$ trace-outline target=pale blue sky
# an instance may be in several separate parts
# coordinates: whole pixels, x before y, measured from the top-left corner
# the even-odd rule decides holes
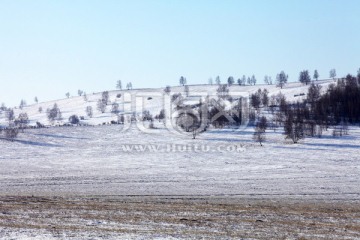
[[[162,87],[166,85],[176,85],[181,75],[185,76],[190,84],[207,83],[209,77],[220,75],[223,82],[231,75],[236,79],[243,75],[256,75],[258,82],[262,82],[264,75],[268,74],[274,78],[279,71],[284,70],[288,73],[291,81],[296,81],[300,70],[308,69],[312,72],[317,68],[321,77],[328,77],[330,68],[336,68],[338,75],[355,74],[360,65],[360,1],[354,0],[262,0],[213,1],[209,0],[158,0],[154,1],[66,0],[57,1],[43,0],[0,0],[0,102],[4,102],[9,106],[18,105],[23,97],[30,105],[36,95],[42,101],[63,98],[68,90],[73,96],[80,89],[90,92],[114,89],[117,80],[121,79],[125,83],[131,81],[134,87]]]

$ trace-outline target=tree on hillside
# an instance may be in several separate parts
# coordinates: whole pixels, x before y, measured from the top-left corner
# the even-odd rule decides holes
[[[170,86],[166,86],[164,89],[164,92],[168,95],[170,95],[171,89],[171,87]]]
[[[305,71],[301,71],[299,76],[299,80],[301,83],[306,85],[310,83],[311,82],[311,78],[309,73],[308,70],[303,70]]]
[[[286,75],[284,71],[281,71],[277,76],[276,78],[277,86],[281,88],[283,88],[283,86],[287,83],[288,79],[288,75]]]
[[[243,85],[242,84],[241,78],[238,78],[237,80],[237,84],[239,85]]]
[[[102,96],[101,100],[106,106],[108,104],[109,100],[109,92],[108,91],[104,91],[103,93],[102,91]]]
[[[218,75],[215,79],[215,83],[218,85],[222,84],[221,83],[220,77]]]
[[[120,112],[119,104],[115,102],[112,104],[111,114],[112,113],[116,115]]]
[[[270,79],[268,75],[265,75],[264,79],[264,83],[268,85],[270,85]]]
[[[83,93],[83,98],[86,103],[88,100],[88,98],[86,92]]]
[[[106,109],[106,105],[100,98],[97,102],[97,108],[101,113],[105,113]]]
[[[259,90],[253,94],[250,95],[250,103],[253,108],[258,109],[260,108],[261,100],[262,93],[261,89],[257,89]]]
[[[246,77],[244,74],[241,79],[241,85],[246,85]]]
[[[255,75],[252,75],[251,79],[251,83],[252,85],[256,85],[257,79],[256,81]]]
[[[63,117],[62,116],[61,112],[57,104],[55,103],[51,109],[47,109],[47,114],[48,120],[52,123],[54,123],[55,120],[59,120]]]
[[[189,87],[190,86],[186,85],[184,87],[185,96],[188,97],[189,95]]]
[[[317,70],[315,70],[314,73],[313,78],[317,81],[319,77],[319,74]]]
[[[9,123],[13,121],[15,118],[15,114],[13,110],[14,109],[9,108],[8,110],[7,108],[6,114],[6,118],[9,122]]]
[[[184,86],[187,82],[185,77],[181,76],[179,80],[180,85]]]
[[[6,139],[10,141],[14,141],[14,140],[17,136],[19,132],[18,128],[14,127],[9,127],[4,130],[5,136]]]
[[[133,89],[132,88],[132,83],[130,82],[129,83],[128,82],[126,86],[127,90]]]
[[[261,99],[262,105],[265,107],[267,107],[269,103],[269,97],[268,95],[269,93],[267,89],[264,89],[262,92]]]
[[[262,116],[259,120],[256,125],[255,130],[253,137],[253,139],[257,142],[259,142],[261,146],[263,146],[262,144],[265,140],[265,132],[268,126],[267,120],[265,116]]]
[[[24,109],[22,108],[26,106],[26,101],[22,99],[19,106],[20,109]]]
[[[92,106],[87,106],[85,111],[86,111],[87,116],[90,118],[92,118],[93,114],[93,111]]]
[[[120,80],[118,80],[116,86],[117,89],[122,90],[122,81]]]
[[[360,87],[360,67],[357,73],[357,76],[358,84]]]
[[[2,111],[6,111],[7,109],[6,105],[4,104],[6,103],[2,103],[0,109]]]
[[[38,99],[35,95],[34,101],[37,103],[38,103]]]
[[[29,122],[29,119],[27,113],[20,113],[17,119],[16,118],[14,122],[15,126],[16,126],[24,132],[24,127],[25,129]]]
[[[213,79],[210,77],[208,80],[208,84],[211,85],[213,85]]]
[[[229,76],[227,82],[229,86],[233,85],[234,83],[235,82],[233,77],[231,76]]]
[[[304,132],[304,110],[305,108],[299,103],[298,103],[292,108],[288,109],[285,113],[284,133],[286,137],[286,138],[290,138],[293,142],[294,143],[298,143],[299,140],[305,137]]]
[[[250,85],[252,84],[251,79],[249,76],[247,79],[247,84]]]
[[[70,97],[70,93],[68,92],[65,94],[68,99]]]
[[[331,69],[329,74],[330,78],[331,78],[335,79],[336,75],[336,69]]]
[[[227,85],[226,84],[222,84],[221,86],[220,84],[217,90],[217,96],[222,99],[227,99],[229,95],[229,90]]]
[[[83,91],[79,89],[78,91],[78,95],[81,96],[83,95],[81,94],[85,93]]]
[[[308,91],[307,98],[308,102],[313,104],[314,103],[320,98],[321,94],[321,85],[312,83],[309,88]]]

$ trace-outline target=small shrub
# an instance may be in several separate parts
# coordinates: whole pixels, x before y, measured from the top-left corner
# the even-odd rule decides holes
[[[156,129],[153,122],[150,122],[149,127],[151,129]]]
[[[52,124],[55,120],[59,120],[63,117],[62,116],[61,112],[56,103],[55,103],[52,109],[47,109],[47,115],[48,119]]]
[[[77,115],[73,115],[69,117],[69,123],[74,124],[78,124],[80,121],[79,117]]]
[[[153,119],[153,118],[149,111],[148,110],[144,110],[146,111],[143,111],[142,120],[145,121],[152,121]]]
[[[17,136],[19,132],[18,128],[9,128],[5,129],[5,138],[11,141],[13,141]]]
[[[45,126],[39,122],[36,122],[36,126],[39,128],[44,128]]]

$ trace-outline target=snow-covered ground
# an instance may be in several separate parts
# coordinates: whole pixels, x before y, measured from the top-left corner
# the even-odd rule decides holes
[[[58,127],[27,129],[12,141],[0,140],[0,239],[102,239],[104,232],[111,233],[108,239],[149,238],[169,239],[178,237],[189,238],[192,233],[187,231],[191,217],[201,217],[201,228],[191,223],[193,233],[198,237],[210,232],[209,238],[243,236],[254,238],[258,236],[277,238],[276,230],[279,226],[286,231],[282,224],[290,219],[298,221],[300,228],[304,221],[308,222],[307,231],[311,229],[314,212],[309,213],[309,219],[305,215],[300,222],[298,216],[307,211],[305,207],[288,218],[286,210],[279,218],[273,217],[278,223],[268,229],[273,234],[253,235],[251,229],[258,229],[253,217],[270,217],[263,212],[268,203],[263,203],[259,211],[251,215],[251,220],[236,222],[239,216],[248,210],[229,208],[216,204],[205,209],[201,205],[218,198],[229,200],[254,199],[286,201],[290,199],[304,203],[328,201],[340,201],[345,203],[360,202],[360,128],[355,126],[349,127],[349,134],[335,139],[330,128],[321,138],[307,138],[294,145],[284,139],[281,129],[267,130],[265,143],[263,147],[253,141],[253,126],[242,129],[210,129],[193,139],[188,135],[175,134],[159,122],[155,123],[156,129],[138,128],[143,122],[134,123],[124,131],[124,125],[100,125],[117,117],[108,112],[101,115],[96,109],[96,101],[100,98],[99,94],[88,95],[87,103],[81,96],[28,106],[21,110],[28,113],[32,126],[38,121],[48,125],[46,114],[37,112],[40,105],[45,110],[56,102],[62,112],[65,124],[70,114],[85,116],[85,107],[92,104],[95,116],[82,121],[89,126]],[[147,197],[185,199],[205,199],[201,204],[193,205],[202,209],[195,213],[190,209],[186,216],[183,211],[174,217],[159,220],[157,214],[173,214],[173,203],[166,207],[146,205],[133,212],[131,221],[144,217],[143,221],[132,225],[126,225],[119,220],[124,213],[107,209],[110,202],[99,200],[105,210],[95,209],[99,203],[90,202],[76,210],[67,200],[63,201],[57,197],[72,199],[87,199],[97,196],[143,199]],[[336,238],[342,235],[345,228],[350,239],[360,235],[357,227],[360,217],[350,210],[346,216],[338,215],[329,207],[329,216],[322,215],[315,218],[328,223],[312,233],[328,239],[326,226],[344,224],[332,236]],[[271,86],[233,86],[232,91],[256,92],[259,87],[269,89],[270,95],[282,92],[291,101],[297,101],[295,95],[307,92],[307,87],[294,82],[281,89]],[[146,110],[156,114],[163,108],[164,100],[159,89],[147,90],[132,90],[134,94],[146,95],[142,100]],[[190,91],[195,96],[207,91],[214,94],[217,86],[190,86]],[[123,104],[127,99],[115,97],[120,91],[112,91],[109,100]],[[105,224],[101,232],[97,227],[86,229],[93,224]],[[22,196],[34,196],[36,200],[16,199]],[[333,80],[320,82],[324,90]],[[299,237],[297,227],[292,226],[295,235],[291,235],[294,239]],[[182,92],[184,87],[173,87],[172,92]],[[107,220],[90,219],[95,211],[98,218]],[[123,231],[124,235],[118,238],[115,231]],[[51,224],[58,228],[62,224],[63,230],[55,231]],[[179,230],[184,231],[179,235],[168,233]],[[48,207],[41,212],[42,201]],[[109,220],[117,222],[109,229]],[[157,212],[147,213],[153,207],[157,208]],[[4,126],[7,122],[1,114],[1,121]],[[41,217],[45,214],[49,219],[43,222]],[[81,226],[81,233],[83,237],[76,238]],[[156,232],[157,228],[163,229],[161,235]],[[115,206],[130,207],[122,203]],[[340,216],[345,218],[341,219],[331,220]],[[12,200],[7,196],[17,196]],[[218,216],[217,220],[211,220],[214,216]],[[16,115],[21,111],[16,109]],[[224,216],[231,216],[230,220]]]
[[[241,196],[257,195],[268,196],[288,196],[318,198],[341,198],[348,199],[360,197],[360,163],[359,159],[360,149],[360,129],[355,127],[350,128],[350,135],[339,138],[332,138],[330,129],[322,138],[308,138],[297,144],[290,144],[285,141],[281,131],[268,131],[267,140],[262,148],[252,140],[252,127],[241,131],[225,130],[210,130],[198,136],[195,140],[190,137],[174,134],[163,128],[144,133],[135,126],[126,131],[122,131],[122,125],[103,126],[61,127],[26,130],[15,142],[1,141],[0,194],[5,195],[218,195]]]

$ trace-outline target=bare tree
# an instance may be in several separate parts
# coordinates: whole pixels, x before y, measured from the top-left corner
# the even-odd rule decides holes
[[[283,86],[287,83],[288,79],[288,75],[284,73],[286,72],[282,71],[277,75],[277,76],[276,80],[277,84],[278,87],[283,88]]]
[[[319,99],[321,95],[321,87],[322,89],[321,85],[312,83],[309,88],[308,91],[307,98],[308,102],[313,103],[311,104],[315,103],[315,101]]]
[[[87,116],[91,118],[92,118],[93,114],[93,111],[92,106],[87,106],[85,111],[86,111]]]
[[[109,100],[109,92],[108,91],[104,91],[103,93],[102,91],[102,97],[101,101],[106,105],[108,104]]]
[[[208,80],[208,84],[211,85],[213,85],[213,79],[210,77]]]
[[[55,103],[53,107],[54,108],[48,109],[47,110],[47,115],[48,119],[52,124],[55,120],[59,120],[63,117],[62,116],[61,112],[57,104]]]
[[[314,73],[313,78],[317,81],[319,77],[319,74],[317,70],[315,70]]]
[[[168,95],[169,95],[171,91],[171,87],[170,86],[166,86],[164,89],[164,92]]]
[[[187,82],[186,78],[182,76],[181,76],[179,80],[180,85],[184,86]]]
[[[270,85],[269,76],[267,75],[265,75],[264,79],[264,83],[268,85]]]
[[[122,90],[122,84],[121,80],[118,80],[116,86],[117,89]]]
[[[265,140],[266,139],[265,134],[265,132],[268,126],[267,120],[265,116],[262,116],[259,120],[256,125],[255,130],[253,137],[253,139],[257,142],[259,142],[261,146],[263,146],[262,144]]]
[[[241,79],[241,85],[246,85],[246,77],[244,74]]]
[[[251,79],[251,83],[252,85],[256,85],[257,80],[256,79],[255,75],[252,75]]]
[[[235,81],[234,78],[235,77],[230,76],[229,75],[227,82],[229,86],[233,85]]]
[[[29,122],[29,119],[27,113],[20,113],[17,119],[16,118],[14,122],[15,126],[16,126],[24,132],[24,127],[25,129]]]
[[[5,134],[5,137],[7,140],[14,141],[14,140],[17,136],[19,132],[18,128],[13,127],[9,127],[4,130]]]
[[[132,88],[132,83],[130,82],[129,83],[128,82],[126,86],[127,90],[133,89]]]
[[[97,103],[97,108],[101,113],[105,113],[106,109],[106,105],[102,99],[99,99]]]
[[[229,95],[229,90],[227,85],[225,84],[221,85],[220,84],[217,90],[217,94],[219,98],[223,99],[227,99]]]
[[[221,83],[220,77],[218,75],[215,80],[215,83],[218,85],[222,84]]]
[[[8,110],[7,108],[6,114],[6,118],[9,122],[9,123],[13,121],[15,118],[15,114],[13,110],[14,109],[9,108]]]
[[[330,78],[331,78],[335,79],[336,75],[336,69],[331,69],[329,74]]]
[[[111,113],[116,114],[116,115],[120,112],[119,105],[118,103],[114,102],[112,105]]]
[[[22,99],[19,106],[20,109],[24,109],[22,108],[25,107],[27,105],[25,100]]]
[[[184,87],[185,96],[188,97],[189,95],[189,87],[190,86],[186,85]]]
[[[303,70],[305,71],[301,71],[299,75],[299,81],[304,84],[306,85],[310,83],[311,82],[311,78],[308,70]]]

